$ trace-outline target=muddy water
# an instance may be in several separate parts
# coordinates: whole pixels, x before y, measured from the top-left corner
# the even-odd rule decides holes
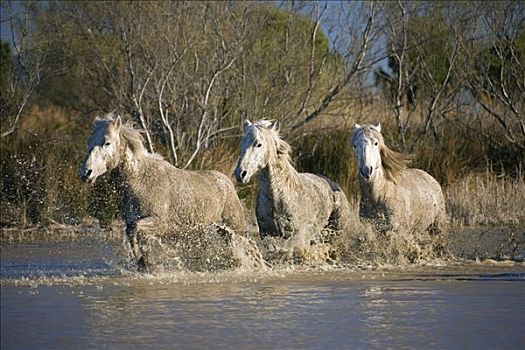
[[[27,244],[1,244],[1,349],[55,349],[60,348],[83,349],[105,348],[118,349],[140,348],[151,349],[297,349],[470,348],[521,349],[525,343],[525,266],[519,262],[473,262],[463,261],[427,263],[414,266],[373,268],[337,267],[328,266],[304,267],[295,265],[249,270],[238,269],[224,272],[201,272],[167,271],[151,274],[139,274],[131,270],[127,264],[120,242],[89,240],[77,242],[43,242]]]

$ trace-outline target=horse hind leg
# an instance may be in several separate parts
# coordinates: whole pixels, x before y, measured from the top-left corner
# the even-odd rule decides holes
[[[431,233],[435,234],[439,234],[444,236],[448,235],[449,223],[448,217],[444,208],[440,208],[430,228]]]
[[[222,223],[237,233],[244,234],[246,226],[243,207],[235,192],[231,195],[226,198],[223,210],[221,217]]]
[[[222,216],[222,220],[225,225],[233,230],[238,233],[244,233],[246,227],[242,208],[240,206],[238,210],[225,210]]]
[[[429,231],[432,237],[433,241],[433,245],[435,253],[439,256],[445,256],[448,254],[447,243],[447,238],[449,226],[449,222],[445,210],[443,210],[438,213],[433,223],[429,228],[428,232]]]

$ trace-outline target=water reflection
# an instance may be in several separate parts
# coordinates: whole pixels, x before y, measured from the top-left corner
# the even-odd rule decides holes
[[[374,286],[363,289],[360,299],[361,303],[360,308],[364,323],[366,332],[371,344],[377,346],[387,338],[390,343],[401,344],[406,344],[407,339],[419,344],[435,345],[432,329],[432,321],[435,317],[437,310],[443,302],[440,291],[429,287],[394,287]]]
[[[84,242],[54,242],[47,244],[29,243],[23,244],[2,244],[0,252],[1,256],[0,273],[2,280],[33,279],[56,277],[101,276],[117,276],[119,272],[116,266],[124,267],[123,256],[120,252],[120,247],[113,244],[90,243]]]
[[[323,300],[301,290],[291,290],[285,285],[255,285],[251,284],[217,285],[213,284],[183,285],[157,285],[153,282],[139,282],[127,287],[107,288],[96,297],[91,296],[83,299],[93,345],[103,343],[110,338],[118,344],[147,346],[159,341],[171,339],[183,348],[220,343],[224,341],[223,337],[227,335],[229,344],[235,347],[245,347],[259,339],[267,341],[273,338],[285,339],[290,335],[303,333],[304,308],[319,308]],[[309,318],[315,316],[310,313]]]
[[[446,268],[430,267],[422,271],[371,273],[349,271],[254,271],[247,273],[190,273],[179,272],[156,275],[146,275],[119,270],[111,263],[113,251],[107,251],[108,259],[100,257],[100,249],[111,249],[104,247],[76,245],[36,245],[1,251],[1,349],[52,348],[100,348],[123,349],[134,348],[295,349],[444,348],[519,348],[524,344],[525,288],[523,266],[505,267],[458,267],[459,272]],[[94,268],[92,274],[88,268],[103,263],[107,267]],[[34,271],[52,271],[42,277]]]

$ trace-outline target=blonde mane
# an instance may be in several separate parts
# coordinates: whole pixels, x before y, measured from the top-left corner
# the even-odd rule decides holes
[[[143,156],[148,155],[149,153],[144,146],[144,139],[140,131],[134,128],[134,124],[129,121],[122,125],[120,133],[120,137],[125,140],[130,149],[134,156],[134,157],[139,158]]]
[[[135,158],[150,157],[157,159],[163,159],[163,157],[156,153],[149,153],[144,145],[144,137],[139,129],[135,128],[135,123],[128,121],[122,125],[119,135],[124,142],[122,144],[128,146],[132,153]],[[115,118],[114,113],[110,113],[104,117],[100,118],[96,118],[94,122],[93,131],[103,127],[107,128],[110,124]]]
[[[264,124],[265,120],[263,120],[253,124],[260,133],[265,139],[269,139],[273,141],[276,145],[277,157],[282,160],[292,165],[294,165],[290,155],[292,150],[291,146],[287,142],[282,139],[278,130],[274,128],[269,127]]]
[[[298,173],[294,167],[294,164],[291,158],[291,153],[292,149],[290,145],[280,137],[279,130],[268,126],[272,123],[266,120],[262,120],[254,123],[253,125],[266,142],[274,142],[276,149],[276,160],[274,155],[268,162],[281,166],[281,170],[285,170],[288,174],[288,176],[278,179],[293,188],[296,188],[299,184]]]

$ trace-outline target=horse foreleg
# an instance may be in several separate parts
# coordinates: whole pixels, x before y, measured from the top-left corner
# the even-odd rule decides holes
[[[139,246],[137,240],[137,222],[127,224],[126,229],[126,234],[130,248],[131,256],[131,260],[136,263],[139,271],[144,271],[146,267],[143,256],[140,252]]]

